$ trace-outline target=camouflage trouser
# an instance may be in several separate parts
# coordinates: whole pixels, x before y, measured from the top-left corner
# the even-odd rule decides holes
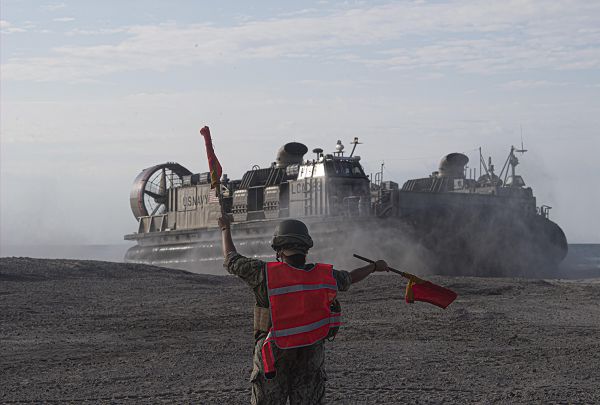
[[[293,349],[282,350],[273,345],[273,353],[275,358],[276,376],[268,381],[264,376],[261,352],[264,339],[260,339],[255,346],[253,359],[254,367],[251,375],[252,393],[251,403],[255,405],[272,404],[286,404],[288,397],[291,405],[316,404],[324,403],[325,382],[326,376],[323,368],[324,358],[323,341],[311,346]]]

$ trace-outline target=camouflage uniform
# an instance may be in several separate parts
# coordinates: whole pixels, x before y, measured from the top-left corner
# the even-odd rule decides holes
[[[285,404],[288,398],[291,405],[304,404],[318,404],[323,403],[324,397],[326,374],[323,368],[324,358],[324,345],[322,341],[310,346],[284,350],[273,347],[277,373],[274,379],[268,380],[264,378],[261,349],[267,333],[263,331],[256,331],[253,359],[253,370],[251,375],[252,393],[251,404]],[[228,271],[244,280],[254,291],[257,306],[265,308],[269,306],[265,273],[266,263],[260,260],[245,257],[233,251],[227,258],[225,262]],[[352,283],[350,273],[346,271],[333,270],[333,275],[337,282],[339,291],[347,291]],[[310,268],[314,265],[308,264],[304,268]]]

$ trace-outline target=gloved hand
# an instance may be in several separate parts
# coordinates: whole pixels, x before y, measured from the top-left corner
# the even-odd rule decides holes
[[[374,272],[381,271],[389,271],[389,268],[387,263],[383,260],[377,260],[374,264]]]

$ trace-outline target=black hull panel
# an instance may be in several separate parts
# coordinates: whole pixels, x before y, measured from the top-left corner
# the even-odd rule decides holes
[[[337,268],[351,269],[364,264],[351,256],[354,252],[374,259],[383,258],[395,267],[419,274],[447,274],[452,275],[550,277],[567,253],[567,242],[564,234],[558,225],[541,216],[519,217],[496,214],[492,216],[474,218],[472,213],[454,211],[452,215],[439,211],[419,211],[399,218],[349,217],[305,218],[316,245],[310,252],[309,260],[334,263]],[[125,257],[126,262],[143,263],[187,270],[200,273],[223,274],[220,231],[214,228],[188,231],[175,231],[128,235],[127,239],[136,240],[138,244],[128,250]],[[237,249],[242,254],[267,260],[274,260],[274,253],[270,247],[270,240],[277,220],[262,220],[234,224],[233,234]]]

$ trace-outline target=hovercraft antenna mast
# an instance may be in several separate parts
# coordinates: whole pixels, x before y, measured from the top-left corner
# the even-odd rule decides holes
[[[529,150],[524,149],[523,141],[523,137],[522,126],[520,127],[521,143],[521,149],[515,149],[515,152],[519,152],[519,153],[523,154]]]
[[[522,133],[522,125],[521,127],[521,147],[519,150],[516,146],[511,146],[510,152],[504,165],[501,172],[500,177],[504,174],[503,180],[505,185],[515,187],[521,187],[526,186],[521,176],[516,175],[516,167],[519,163],[519,159],[515,156],[515,152],[523,154],[528,151],[524,147]],[[510,178],[509,175],[509,167],[510,169]]]
[[[358,144],[362,144],[362,142],[359,142],[358,137],[354,137],[354,139],[351,143],[353,146],[352,150],[349,156],[352,157],[353,157],[356,147]]]

